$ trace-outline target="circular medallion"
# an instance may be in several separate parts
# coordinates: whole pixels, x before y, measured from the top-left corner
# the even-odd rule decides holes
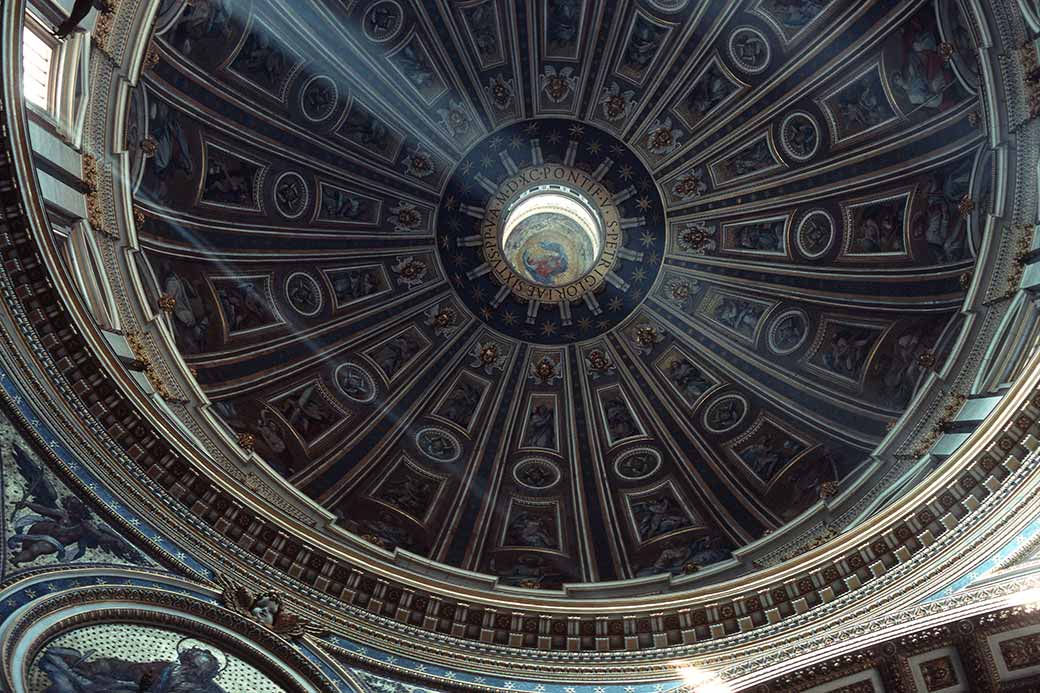
[[[641,480],[653,475],[661,465],[661,456],[657,451],[651,448],[638,448],[622,454],[615,462],[614,469],[616,474],[620,477],[627,480]]]
[[[374,379],[363,367],[352,362],[348,362],[338,366],[334,374],[334,379],[339,390],[350,399],[356,402],[364,404],[372,402],[378,394]]]
[[[748,410],[747,400],[738,395],[724,395],[707,407],[703,419],[703,423],[706,429],[714,433],[724,433],[737,427],[743,420]]]
[[[309,189],[303,177],[298,173],[289,171],[283,173],[276,178],[274,185],[274,202],[279,213],[287,218],[296,218],[302,215],[306,209],[309,199]]]
[[[553,487],[559,482],[561,475],[559,467],[549,460],[542,458],[530,458],[517,463],[513,469],[514,479],[521,485],[531,489],[543,490]]]
[[[389,41],[396,37],[402,28],[404,13],[400,4],[393,0],[381,0],[369,7],[362,20],[364,35],[370,40],[377,43]]]
[[[805,342],[808,335],[808,319],[805,313],[799,310],[791,310],[780,314],[773,322],[769,329],[768,336],[768,343],[770,350],[777,354],[784,355],[794,352]]]
[[[799,162],[809,161],[819,150],[820,142],[820,130],[815,120],[809,114],[802,112],[795,112],[786,116],[782,122],[780,128],[782,148],[789,157]]]
[[[418,449],[428,458],[438,462],[453,462],[461,456],[462,448],[460,441],[452,434],[443,429],[435,427],[428,427],[420,430],[415,437],[415,442]]]
[[[322,122],[331,116],[335,110],[339,97],[339,91],[335,82],[329,77],[325,75],[318,75],[310,78],[303,86],[300,96],[300,105],[303,115],[312,122]]]
[[[835,235],[835,223],[833,217],[827,212],[823,210],[814,210],[805,216],[798,225],[796,236],[796,240],[799,251],[807,258],[814,259],[821,257],[827,253],[833,244]]]
[[[669,13],[681,11],[689,4],[689,0],[649,0],[650,5],[661,11]]]
[[[309,274],[301,272],[295,272],[286,279],[284,288],[287,300],[292,308],[301,315],[309,317],[315,315],[321,310],[323,303],[323,297],[318,282]]]
[[[562,119],[541,119],[512,124],[485,138],[456,167],[439,208],[436,223],[439,257],[457,292],[474,314],[502,333],[530,342],[560,344],[580,341],[608,331],[621,322],[639,305],[659,273],[666,232],[662,201],[649,171],[623,142],[590,125]]]
[[[771,56],[771,49],[767,38],[759,31],[750,27],[740,27],[733,32],[728,43],[730,56],[736,65],[747,73],[756,74],[765,70],[768,66]]]

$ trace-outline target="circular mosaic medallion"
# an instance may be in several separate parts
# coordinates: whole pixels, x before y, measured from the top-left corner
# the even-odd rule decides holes
[[[737,427],[744,419],[748,410],[747,400],[738,395],[724,395],[707,407],[703,419],[704,427],[714,433],[724,433]]]
[[[623,142],[594,127],[561,119],[541,119],[512,124],[483,139],[456,167],[439,208],[436,223],[439,257],[459,296],[478,317],[498,331],[525,341],[559,345],[579,341],[604,333],[623,321],[644,298],[659,272],[666,233],[663,204],[649,171]]]
[[[306,273],[296,272],[287,277],[284,288],[287,300],[292,308],[301,315],[309,317],[315,315],[321,310],[323,303],[323,296],[318,283],[313,277]]]
[[[322,122],[331,116],[335,110],[339,97],[339,92],[336,84],[330,77],[323,75],[318,75],[310,78],[303,86],[300,96],[300,107],[305,117],[312,122]]]
[[[393,0],[380,0],[369,7],[362,19],[364,35],[370,40],[377,43],[389,41],[396,37],[403,25],[404,12],[400,4]]]
[[[823,210],[814,210],[805,216],[799,224],[796,234],[796,242],[799,250],[806,258],[813,259],[821,257],[827,253],[833,245],[835,234],[835,223],[833,217],[827,212]]]
[[[802,112],[794,112],[785,117],[780,128],[782,148],[789,157],[799,162],[809,161],[819,150],[821,140],[819,127],[816,122],[809,114]]]
[[[334,379],[339,390],[351,400],[363,404],[372,402],[377,394],[376,382],[364,367],[352,362],[348,362],[338,366],[334,374]]]
[[[415,440],[417,448],[428,458],[438,462],[453,462],[461,456],[462,446],[457,437],[443,429],[435,427],[422,428],[416,435]]]
[[[771,49],[767,38],[759,31],[750,27],[740,27],[734,31],[729,40],[729,48],[730,56],[736,65],[746,72],[756,74],[765,70],[768,66],[771,56]]]
[[[769,329],[768,336],[768,343],[770,350],[777,354],[784,355],[792,353],[805,343],[808,335],[808,319],[805,313],[799,310],[791,310],[780,314],[773,322]]]
[[[284,172],[276,178],[274,185],[274,202],[279,213],[287,218],[295,218],[301,216],[306,209],[309,201],[309,189],[301,174],[294,172]]]
[[[530,458],[516,464],[513,469],[514,479],[521,485],[531,489],[544,490],[555,486],[561,478],[561,472],[558,466],[549,460],[542,458]]]
[[[616,474],[620,477],[627,480],[640,480],[652,476],[661,466],[661,456],[657,451],[651,448],[638,448],[622,454],[615,462],[614,469]]]

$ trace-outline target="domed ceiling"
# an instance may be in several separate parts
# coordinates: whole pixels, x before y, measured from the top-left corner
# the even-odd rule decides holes
[[[478,1],[169,2],[155,19],[161,58],[135,91],[125,121],[144,275],[187,366],[225,424],[286,480],[335,514],[339,526],[386,550],[398,548],[526,588],[690,572],[719,563],[852,483],[928,377],[953,355],[962,324],[960,310],[983,239],[978,214],[987,207],[992,173],[978,112],[976,38],[958,3],[800,0]]]

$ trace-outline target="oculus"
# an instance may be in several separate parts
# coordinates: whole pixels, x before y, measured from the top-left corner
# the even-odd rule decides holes
[[[588,199],[576,190],[562,185],[547,184],[534,187],[523,194],[508,208],[506,219],[500,233],[500,243],[503,256],[513,272],[531,282],[550,287],[565,286],[586,276],[594,267],[602,252],[604,236],[599,214]]]
[[[560,118],[540,118],[512,123],[489,134],[456,165],[433,218],[440,274],[450,278],[455,295],[470,313],[502,335],[529,343],[558,345],[588,340],[623,324],[654,285],[661,267],[668,223],[661,196],[648,169],[628,144],[591,125]]]
[[[617,262],[621,239],[621,220],[609,190],[588,173],[563,165],[531,166],[506,179],[487,205],[482,226],[485,257],[495,277],[523,300],[554,304],[563,301],[573,301],[598,288]]]

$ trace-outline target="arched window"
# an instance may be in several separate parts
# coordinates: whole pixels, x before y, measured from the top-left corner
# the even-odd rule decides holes
[[[54,59],[58,43],[39,20],[32,13],[26,12],[23,33],[23,83],[24,95],[28,104],[44,111],[51,111],[55,104],[54,83],[53,75],[55,64]]]

